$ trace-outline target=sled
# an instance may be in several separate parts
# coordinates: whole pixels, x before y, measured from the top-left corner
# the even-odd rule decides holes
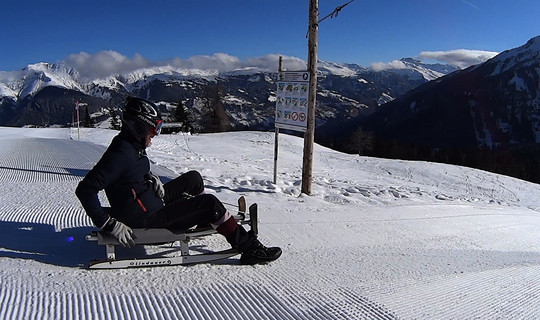
[[[97,241],[97,244],[105,246],[106,252],[106,260],[94,260],[89,263],[89,269],[106,269],[160,266],[187,265],[210,262],[229,258],[239,254],[237,250],[231,249],[206,253],[195,254],[191,254],[189,243],[191,239],[211,235],[217,232],[209,226],[207,227],[184,230],[154,229],[133,229],[134,239],[135,246],[148,245],[158,245],[168,243],[172,244],[179,242],[179,246],[173,247],[174,251],[179,251],[181,255],[172,257],[164,256],[152,258],[122,259],[117,259],[116,254],[116,246],[121,245],[113,235],[105,231],[93,231],[85,237],[87,241]],[[245,199],[243,196],[238,199],[238,212],[234,217],[241,225],[249,225],[252,231],[256,234],[258,233],[258,223],[257,204],[252,204],[249,208],[249,220],[246,216],[246,204]]]

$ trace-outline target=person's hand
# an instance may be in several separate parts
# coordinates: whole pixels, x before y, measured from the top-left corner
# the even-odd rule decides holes
[[[135,246],[133,234],[133,230],[121,222],[120,221],[116,221],[116,223],[113,228],[111,232],[118,240],[124,247],[131,247]]]
[[[111,217],[107,221],[101,229],[109,232],[113,234],[124,247],[131,247],[135,246],[133,231],[132,229],[123,223]]]
[[[156,195],[161,199],[163,199],[165,194],[165,190],[163,184],[158,176],[153,174],[151,171],[149,174],[150,180],[152,183],[153,189]]]

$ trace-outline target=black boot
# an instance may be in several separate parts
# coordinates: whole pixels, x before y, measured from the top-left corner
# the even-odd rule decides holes
[[[247,232],[241,225],[239,225],[232,236],[227,239],[235,249],[242,253],[240,261],[243,264],[250,265],[267,263],[276,260],[281,256],[282,252],[281,248],[277,247],[266,247],[258,240],[256,235],[251,231]]]
[[[273,261],[277,259],[281,256],[282,252],[281,248],[277,247],[267,247],[262,244],[259,240],[255,240],[250,246],[243,251],[240,260],[241,264],[250,265],[267,263]]]

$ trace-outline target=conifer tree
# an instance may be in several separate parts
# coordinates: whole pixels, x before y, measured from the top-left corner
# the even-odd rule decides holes
[[[84,127],[91,128],[93,128],[95,124],[95,123],[94,119],[91,118],[89,114],[88,107],[89,106],[85,106],[85,114]]]
[[[116,130],[120,130],[121,128],[121,118],[117,110],[115,109],[109,109],[110,119],[110,125],[112,129]]]

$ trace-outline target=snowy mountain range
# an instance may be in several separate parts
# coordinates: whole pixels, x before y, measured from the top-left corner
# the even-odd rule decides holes
[[[201,113],[201,101],[208,93],[209,87],[218,87],[224,107],[228,114],[232,129],[272,129],[275,109],[275,96],[277,72],[258,67],[246,68],[225,72],[168,66],[138,69],[133,72],[106,77],[89,79],[82,77],[76,69],[62,64],[37,63],[18,71],[0,72],[0,125],[14,126],[33,125],[45,126],[54,124],[65,125],[72,121],[72,113],[76,101],[87,103],[91,113],[120,107],[128,95],[142,96],[161,104],[165,113],[174,109],[180,100],[198,120]],[[350,117],[351,113],[369,114],[380,105],[390,101],[421,84],[456,70],[450,65],[425,64],[412,59],[404,59],[393,69],[375,71],[358,65],[319,62],[319,125],[324,125],[327,121]]]
[[[316,142],[345,152],[366,152],[370,155],[447,162],[475,167],[519,177],[532,181],[540,181],[540,172],[535,168],[540,159],[540,37],[535,37],[520,47],[508,50],[481,64],[460,71],[449,65],[425,64],[413,59],[395,61],[384,68],[366,68],[359,65],[319,61],[318,90],[316,120]],[[170,116],[181,101],[196,131],[206,132],[212,124],[207,115],[213,112],[209,101],[218,99],[226,117],[226,130],[274,130],[277,72],[260,67],[243,67],[229,71],[167,66],[138,69],[134,71],[105,77],[88,78],[67,65],[39,63],[18,71],[0,73],[0,126],[36,125],[41,126],[59,125],[66,126],[73,121],[75,102],[84,102],[97,122],[107,123],[110,112],[122,106],[126,97],[130,95],[144,97],[157,102],[165,116]]]

